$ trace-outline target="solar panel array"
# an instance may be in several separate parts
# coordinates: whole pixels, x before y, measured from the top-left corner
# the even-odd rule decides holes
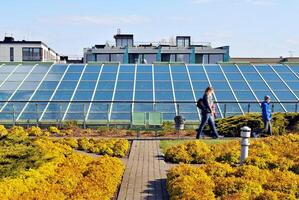
[[[244,114],[249,110],[256,113],[260,111],[258,101],[262,100],[265,95],[270,95],[273,101],[284,102],[275,104],[275,112],[292,112],[296,110],[299,94],[299,64],[252,65],[248,64],[217,64],[211,65],[159,64],[152,65],[140,64],[85,64],[16,64],[0,64],[0,100],[4,102],[0,103],[0,120],[5,121],[14,118],[19,121],[34,120],[44,121],[67,120],[85,120],[89,121],[106,120],[114,121],[131,120],[131,112],[162,112],[165,120],[172,120],[175,115],[180,113],[188,120],[199,120],[200,116],[199,112],[196,108],[194,102],[203,95],[205,88],[210,85],[214,87],[215,91],[214,99],[219,102],[217,105],[219,117]],[[123,103],[119,101],[135,101],[138,103]],[[67,101],[92,101],[82,103]],[[26,102],[17,103],[12,101],[21,100]],[[249,109],[247,101],[252,102]],[[31,102],[33,101],[45,101],[43,102]],[[62,104],[56,101],[64,101]]]

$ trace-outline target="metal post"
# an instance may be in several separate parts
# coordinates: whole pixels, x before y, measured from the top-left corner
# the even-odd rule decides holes
[[[224,119],[226,116],[227,105],[225,104],[224,104]]]
[[[181,105],[177,104],[177,110],[179,116],[180,114],[180,106]]]
[[[250,145],[249,140],[251,133],[251,129],[248,127],[246,126],[241,128],[241,152],[240,163],[242,166],[245,160],[248,156],[249,146]]]
[[[39,126],[39,122],[38,109],[38,105],[36,102],[35,106],[36,114],[36,126],[38,127]]]
[[[248,103],[248,113],[250,113],[250,109],[251,105],[252,104]]]
[[[13,122],[13,126],[15,126],[16,121],[15,120],[15,108],[13,103],[12,106],[12,113],[13,117],[12,115]]]
[[[59,122],[59,127],[62,128],[62,111],[61,104],[59,104],[59,120],[60,124]]]
[[[295,113],[299,112],[298,111],[298,103],[296,103],[295,106]]]
[[[274,104],[272,104],[272,113],[274,113]]]
[[[109,128],[110,124],[109,114],[110,110],[110,105],[108,102],[107,107],[107,125]]]
[[[84,116],[83,124],[83,128],[86,129],[86,118],[85,120],[86,116],[85,110],[86,106],[87,105],[83,104],[83,118]]]

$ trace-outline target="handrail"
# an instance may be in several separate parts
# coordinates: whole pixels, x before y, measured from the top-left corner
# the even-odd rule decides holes
[[[67,100],[30,100],[32,101],[26,100],[9,100],[11,101],[0,100],[0,103],[162,103],[160,104],[167,103],[192,103],[196,104],[196,102],[194,101],[146,101],[148,100],[143,101],[137,100],[133,101],[127,100],[116,100],[112,101],[106,100],[71,100],[73,101]],[[219,103],[217,104],[226,103],[261,103],[264,101],[258,101],[260,102],[254,101],[214,101],[214,103]],[[299,101],[271,101],[271,103],[299,103]]]

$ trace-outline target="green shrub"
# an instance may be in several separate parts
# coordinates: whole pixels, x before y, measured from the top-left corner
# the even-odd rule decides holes
[[[50,126],[48,129],[49,132],[53,134],[60,134],[61,131],[56,127],[54,126]]]
[[[2,125],[0,125],[0,137],[6,136],[8,133],[7,129]]]
[[[172,168],[167,174],[167,188],[172,200],[189,200],[194,199],[211,200],[215,199],[213,191],[214,187],[214,183],[210,177],[202,170],[200,168],[184,164],[182,164]]]
[[[77,121],[75,120],[71,121],[67,121],[63,122],[63,126],[62,124],[63,129],[69,129],[78,128],[79,126]]]
[[[161,136],[164,136],[170,134],[175,132],[173,131],[175,131],[172,123],[168,121],[167,121],[163,122],[163,123],[161,128],[163,129],[159,132]]]
[[[207,162],[208,156],[210,152],[210,150],[208,146],[204,143],[200,141],[192,141],[183,144],[171,147],[170,148],[166,150],[165,157],[166,160],[171,162],[178,163],[182,162],[185,163],[198,163],[198,164]]]
[[[43,135],[43,134],[42,130],[38,127],[34,126],[31,126],[27,131],[30,137],[31,136],[39,136]]]
[[[13,126],[10,130],[6,136],[7,138],[16,142],[20,142],[26,140],[28,138],[28,134],[24,129],[23,127],[19,126]]]

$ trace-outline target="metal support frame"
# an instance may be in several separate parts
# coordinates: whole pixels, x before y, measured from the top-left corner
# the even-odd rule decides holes
[[[47,72],[46,72],[44,76],[40,82],[31,96],[29,100],[30,101],[31,101],[36,93],[39,89],[42,84],[49,73],[54,65],[53,63],[49,68]],[[18,121],[22,115],[23,113],[26,109],[29,104],[29,102],[27,102],[21,111],[16,120]],[[37,123],[39,122],[37,118]]]
[[[34,70],[37,65],[38,67],[38,64],[35,64],[31,69],[20,83],[18,86],[14,91],[9,98],[5,104],[4,102],[4,104],[0,110],[1,113],[3,110],[9,102],[19,89],[25,81],[29,76],[33,70]]]
[[[221,65],[219,63],[218,65],[222,72],[224,76],[226,81],[228,84],[231,91],[233,95],[237,102],[238,101],[239,101],[230,83],[225,73],[224,72],[224,71]],[[243,116],[245,114],[243,110],[241,105],[238,103],[238,105],[242,113]]]
[[[65,76],[71,64],[69,64],[65,70],[62,76],[53,92],[52,96],[51,96],[49,101],[43,111],[39,119],[39,121],[41,121],[48,108],[50,104],[50,101],[52,101],[58,89],[61,84],[61,83]],[[60,117],[62,117],[61,112],[61,108],[59,112],[60,113]]]
[[[253,66],[255,70],[259,75],[267,86],[277,100],[280,101],[280,100],[272,89],[261,74],[257,69],[255,65],[253,63],[252,66]],[[283,104],[281,102],[280,104],[285,112],[287,112],[287,111]]]
[[[192,92],[194,101],[197,102],[197,100],[194,89],[190,74],[190,72],[188,66],[185,64],[186,69],[188,77]],[[199,119],[200,121],[201,119],[201,117],[199,109],[196,107],[196,104],[194,105],[197,111],[197,112]]]
[[[176,99],[174,87],[172,74],[171,65],[170,64],[168,65],[169,69],[170,77],[171,81],[170,79],[171,83],[173,96],[174,101],[176,101]],[[178,115],[178,112],[177,103],[174,104],[175,108],[176,115]]]
[[[119,73],[120,69],[120,65],[119,63],[118,67],[115,81],[113,93],[112,97],[112,101],[114,101],[116,90],[118,82]],[[110,105],[108,117],[108,121],[110,124],[111,118],[113,107],[113,103],[110,104]]]
[[[96,92],[99,82],[102,72],[104,65],[103,63],[101,66],[101,67],[100,71],[98,75],[94,90],[92,96],[91,101],[94,101],[95,96]],[[91,108],[93,103],[90,103],[89,105],[85,119],[85,121],[87,121],[90,113]]]

